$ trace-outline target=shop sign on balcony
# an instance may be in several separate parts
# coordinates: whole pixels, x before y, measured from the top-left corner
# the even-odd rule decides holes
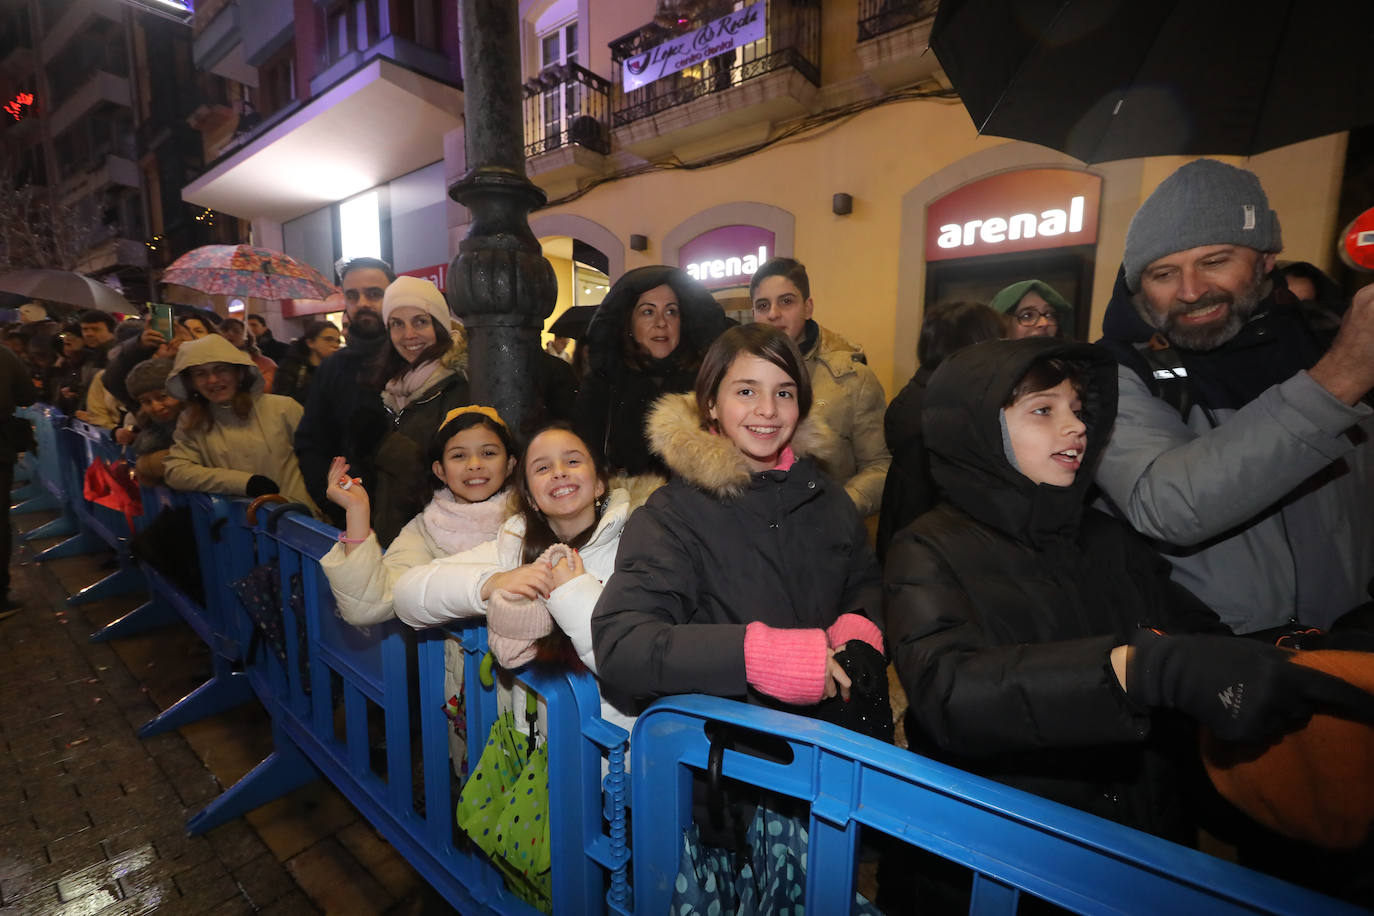
[[[711,21],[692,32],[672,39],[624,61],[622,77],[624,91],[629,91],[640,88],[665,76],[672,75],[718,55],[762,39],[766,36],[765,2],[761,1]]]
[[[747,285],[755,272],[772,254],[776,234],[763,228],[747,225],[730,225],[711,230],[696,237],[684,244],[679,251],[679,263],[688,274],[710,289]]]
[[[20,91],[2,107],[16,121],[22,120],[32,108],[35,98],[32,92]]]

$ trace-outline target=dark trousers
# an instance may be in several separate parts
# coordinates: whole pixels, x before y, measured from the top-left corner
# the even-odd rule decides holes
[[[0,545],[6,558],[3,575],[0,579],[0,601],[7,597],[10,584],[9,564],[12,557],[13,543],[9,517],[14,468],[13,464],[0,462]]]

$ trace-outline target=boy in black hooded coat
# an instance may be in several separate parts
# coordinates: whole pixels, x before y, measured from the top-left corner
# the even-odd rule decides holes
[[[887,643],[910,703],[906,730],[912,749],[1057,801],[1181,842],[1194,840],[1194,811],[1187,806],[1185,771],[1196,768],[1195,730],[1188,720],[1161,709],[1180,710],[1229,740],[1266,741],[1304,722],[1318,701],[1369,711],[1369,694],[1332,696],[1328,679],[1310,680],[1282,649],[1231,636],[1212,611],[1169,578],[1169,565],[1123,523],[1086,506],[1093,465],[1110,432],[1116,411],[1116,362],[1104,348],[1045,339],[985,342],[951,356],[935,373],[927,390],[922,422],[933,471],[946,501],[898,533],[890,548],[884,577]],[[1033,366],[1057,359],[1081,399],[1079,463],[1067,486],[1035,482],[1019,469],[1007,416],[1029,405],[1035,390],[1010,397]]]

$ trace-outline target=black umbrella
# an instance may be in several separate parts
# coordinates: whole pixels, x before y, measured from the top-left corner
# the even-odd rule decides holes
[[[941,0],[929,43],[981,133],[1039,143],[1089,163],[1152,155],[1246,155],[1374,122],[1374,93],[1368,89],[1368,60],[1374,41],[1374,3],[1369,0],[1114,0]]]
[[[557,337],[565,337],[575,340],[584,340],[590,322],[598,307],[591,305],[574,306],[564,311],[554,322],[548,332]]]

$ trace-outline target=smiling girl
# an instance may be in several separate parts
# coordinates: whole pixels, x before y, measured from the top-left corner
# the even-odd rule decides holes
[[[635,697],[697,692],[785,706],[808,715],[825,698],[848,693],[850,681],[836,656],[855,638],[881,654],[879,569],[856,511],[844,488],[819,471],[816,461],[834,442],[825,426],[810,419],[811,385],[795,343],[778,329],[756,324],[727,330],[708,350],[697,378],[695,395],[665,396],[651,413],[648,429],[653,448],[669,464],[674,476],[630,519],[615,568],[592,617],[595,658],[604,681]]]
[[[440,559],[402,575],[394,590],[397,617],[414,627],[423,628],[484,615],[488,616],[489,642],[498,661],[509,668],[518,666],[539,657],[557,660],[557,639],[552,623],[567,637],[577,658],[595,672],[589,619],[605,580],[613,570],[621,533],[633,507],[630,488],[613,487],[587,444],[565,424],[555,423],[534,434],[518,467],[516,493],[518,510],[505,522],[495,539],[461,554]],[[603,690],[602,717],[628,728],[632,721],[627,703],[607,701]]]
[[[293,435],[304,409],[291,398],[263,393],[263,377],[250,357],[219,335],[210,335],[181,345],[166,383],[167,392],[185,403],[164,466],[166,483],[173,488],[252,497],[276,492],[317,512],[306,490],[293,447]]]

